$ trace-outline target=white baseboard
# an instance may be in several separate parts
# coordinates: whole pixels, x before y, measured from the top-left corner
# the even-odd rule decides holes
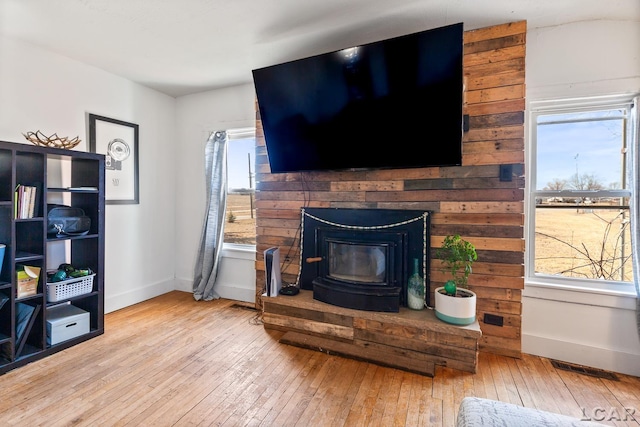
[[[165,281],[149,285],[142,288],[138,288],[115,295],[105,295],[105,313],[109,313],[126,307],[155,297],[171,291],[175,289],[175,280],[171,279]]]
[[[193,280],[179,279],[175,279],[174,282],[175,285],[174,290],[176,290],[193,293],[193,288],[192,284]]]
[[[253,289],[243,288],[236,286],[217,284],[215,290],[221,298],[252,303],[255,303],[255,290]],[[175,290],[178,290],[193,293],[193,287],[192,280],[179,279],[175,279]]]
[[[561,341],[544,337],[523,334],[522,339],[522,352],[557,360],[591,367],[634,376],[640,376],[640,355],[584,345],[565,341]]]

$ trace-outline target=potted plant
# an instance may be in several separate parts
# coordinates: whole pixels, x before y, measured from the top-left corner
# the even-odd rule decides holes
[[[442,260],[442,271],[451,276],[444,286],[435,289],[435,313],[438,318],[448,323],[459,325],[467,325],[473,323],[476,319],[476,294],[467,288],[468,278],[472,271],[472,265],[477,259],[477,254],[474,245],[457,235],[447,235],[444,240],[442,247],[436,251],[437,257]]]

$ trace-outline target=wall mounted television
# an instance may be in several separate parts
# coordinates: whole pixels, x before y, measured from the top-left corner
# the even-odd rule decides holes
[[[461,165],[463,122],[463,23],[458,23],[253,70],[253,77],[269,161],[272,173],[307,171],[406,168]]]

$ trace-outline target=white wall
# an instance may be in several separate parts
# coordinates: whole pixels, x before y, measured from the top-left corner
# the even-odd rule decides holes
[[[95,68],[14,40],[0,37],[0,140],[28,143],[20,133],[39,130],[46,134],[56,133],[60,136],[81,137],[82,143],[73,150],[88,151],[86,114],[93,113],[138,124],[140,128],[139,143],[140,169],[139,173],[140,205],[106,205],[105,307],[107,312],[121,308],[166,292],[174,288],[175,231],[176,169],[175,158],[178,151],[175,128],[175,99]]]
[[[206,209],[204,149],[208,136],[214,131],[238,128],[255,127],[255,93],[252,83],[192,95],[184,96],[177,99],[177,137],[181,147],[176,156],[177,173],[176,182],[177,187],[176,204],[178,211],[176,227],[176,288],[186,291],[192,291],[195,263]],[[219,274],[215,288],[216,292],[222,297],[251,302],[255,301],[255,251],[227,248],[223,253]]]
[[[640,376],[640,342],[635,322],[634,297],[542,288],[526,282],[523,297],[522,342],[523,352],[633,375]],[[529,30],[527,34],[526,76],[528,102],[558,98],[572,98],[634,92],[640,92],[640,26],[638,22],[626,21],[591,21],[574,23],[553,27]]]

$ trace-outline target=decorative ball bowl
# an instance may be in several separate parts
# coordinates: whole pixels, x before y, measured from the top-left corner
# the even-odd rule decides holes
[[[55,133],[49,136],[44,135],[43,133],[39,131],[23,133],[23,136],[29,141],[36,145],[53,148],[71,149],[78,145],[81,141],[77,135],[75,138],[70,139],[69,137],[60,137]]]

